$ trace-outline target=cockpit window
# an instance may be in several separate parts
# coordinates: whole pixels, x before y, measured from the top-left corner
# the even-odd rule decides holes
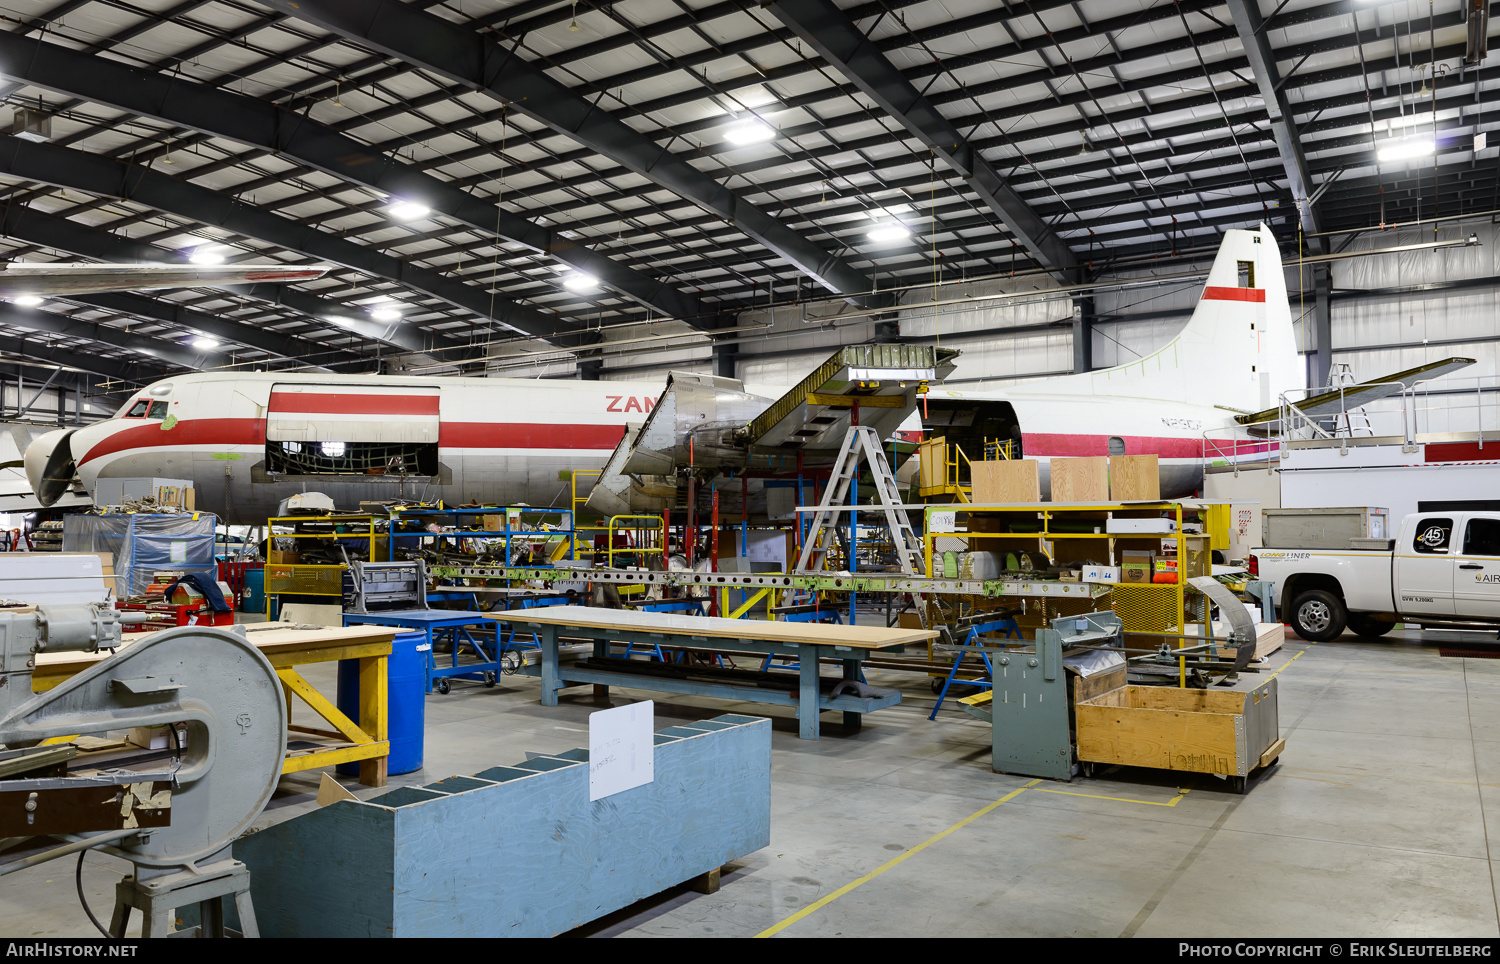
[[[162,400],[140,399],[133,404],[125,414],[125,418],[142,418],[147,417],[155,419],[165,419],[168,414],[169,402]]]

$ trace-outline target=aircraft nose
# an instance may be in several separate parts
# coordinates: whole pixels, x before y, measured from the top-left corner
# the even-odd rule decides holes
[[[66,429],[50,432],[38,437],[29,444],[23,456],[25,470],[29,484],[43,506],[52,506],[67,491],[76,473],[76,466],[71,449],[71,437],[76,430]]]

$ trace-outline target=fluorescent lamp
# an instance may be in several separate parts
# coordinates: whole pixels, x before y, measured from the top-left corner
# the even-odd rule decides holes
[[[400,220],[407,221],[423,218],[431,213],[430,207],[415,201],[398,201],[389,206],[388,211],[392,216]]]
[[[1430,138],[1415,138],[1407,140],[1389,142],[1377,150],[1377,157],[1379,161],[1395,161],[1406,160],[1430,155],[1434,153],[1435,147],[1434,141]]]
[[[744,145],[768,141],[776,137],[776,131],[768,125],[758,120],[750,119],[741,121],[728,127],[724,131],[724,139],[735,144]]]
[[[581,273],[574,273],[564,278],[563,285],[570,290],[577,291],[585,291],[597,289],[599,282],[597,278]]]
[[[401,320],[402,316],[400,311],[391,307],[379,307],[370,311],[371,318],[377,321],[388,322],[393,322]]]
[[[26,307],[34,307],[42,304],[43,300],[40,296],[25,294],[16,297],[12,299],[13,303],[19,306]]]
[[[891,243],[901,241],[910,237],[911,233],[905,226],[898,223],[879,226],[870,230],[867,235],[869,240],[879,243]]]
[[[191,342],[192,347],[202,350],[212,350],[220,347],[221,343],[217,340],[207,336],[197,336]]]
[[[188,259],[193,263],[203,265],[215,265],[224,263],[225,257],[217,246],[209,245],[196,247]]]

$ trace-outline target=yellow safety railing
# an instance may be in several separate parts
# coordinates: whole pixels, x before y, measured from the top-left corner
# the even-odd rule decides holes
[[[580,497],[578,493],[580,478],[597,480],[602,474],[602,469],[569,470],[570,496],[570,504],[574,529],[574,558],[586,555],[592,559],[592,539],[584,540],[583,533],[603,532],[607,530],[605,526],[584,526],[579,524],[579,511],[587,503],[588,495]]]
[[[1014,440],[985,439],[984,456],[985,461],[1008,460],[1013,458]]]
[[[619,515],[610,517],[605,530],[607,534],[606,553],[608,565],[613,568],[616,554],[630,553],[644,555],[654,554],[663,556],[663,570],[665,566],[666,528],[665,521],[660,515]],[[616,547],[615,532],[631,533],[634,546]],[[654,536],[655,545],[651,545],[648,536]]]

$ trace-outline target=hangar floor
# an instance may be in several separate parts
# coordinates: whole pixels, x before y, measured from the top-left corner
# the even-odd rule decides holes
[[[751,936],[776,928],[785,936],[1467,936],[1500,937],[1495,877],[1500,841],[1491,842],[1489,819],[1500,821],[1500,660],[1440,658],[1439,643],[1500,650],[1485,634],[1397,632],[1377,644],[1345,639],[1315,646],[1291,637],[1264,672],[1279,671],[1281,729],[1288,745],[1278,764],[1238,797],[1212,777],[1175,779],[1156,771],[1116,771],[1065,785],[992,773],[987,726],[946,706],[936,723],[925,720],[933,700],[925,677],[886,671],[875,682],[902,687],[907,701],[871,716],[863,730],[849,737],[830,721],[819,743],[800,742],[789,709],[681,698],[657,704],[658,726],[732,711],[774,716],[772,846],[736,863],[713,896],[675,888],[575,932],[579,936]],[[556,752],[586,741],[587,714],[599,707],[582,687],[555,710],[542,708],[530,679],[506,676],[495,690],[469,685],[427,700],[425,768],[391,783],[422,783],[511,761],[527,750]],[[92,935],[75,896],[72,859],[21,871],[0,883],[0,933],[11,937]],[[90,854],[83,885],[96,914],[106,915],[122,863]],[[286,778],[263,822],[282,820],[313,805],[317,774]],[[655,694],[614,689],[616,702]],[[653,831],[669,846],[669,827]]]

